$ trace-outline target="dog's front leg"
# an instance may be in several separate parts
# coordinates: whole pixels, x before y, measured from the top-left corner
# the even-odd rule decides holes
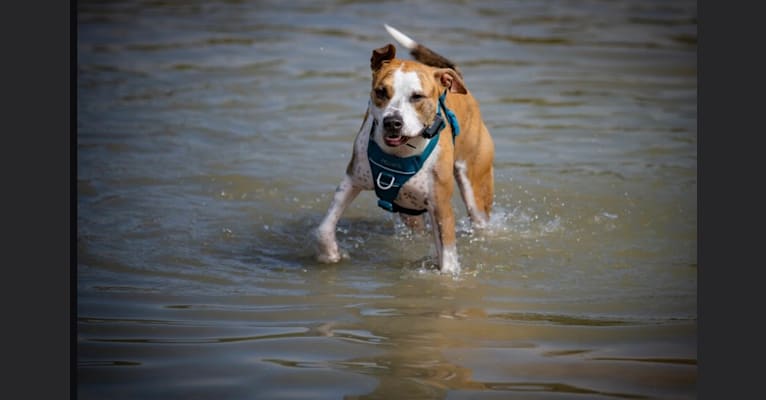
[[[316,231],[316,236],[318,247],[318,253],[317,257],[318,261],[325,263],[333,263],[337,262],[341,259],[341,255],[336,238],[336,230],[337,224],[342,214],[346,208],[357,196],[362,189],[353,185],[352,180],[347,174],[337,188],[330,206],[326,215]]]
[[[441,172],[437,169],[434,174],[432,197],[428,208],[432,223],[433,234],[437,252],[440,272],[457,274],[460,270],[456,245],[455,218],[454,211],[451,204],[454,182],[450,171],[445,170]]]

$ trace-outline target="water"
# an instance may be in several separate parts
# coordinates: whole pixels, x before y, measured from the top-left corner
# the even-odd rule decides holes
[[[79,399],[430,399],[697,398],[697,134],[696,1],[332,1],[78,2],[77,161],[77,390]],[[368,99],[370,52],[391,41],[382,24],[388,23],[457,62],[480,106],[496,145],[496,199],[490,232],[474,235],[456,194],[461,275],[452,278],[434,272],[431,238],[407,231],[394,217],[376,207],[373,192],[360,194],[339,223],[338,240],[350,258],[334,266],[315,263],[309,232],[319,223],[341,178]]]

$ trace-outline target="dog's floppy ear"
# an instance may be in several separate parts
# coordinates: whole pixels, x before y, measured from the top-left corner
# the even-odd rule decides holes
[[[371,69],[374,71],[380,68],[383,63],[390,60],[395,58],[396,53],[396,48],[390,43],[382,47],[374,50],[373,50],[371,58]]]
[[[459,74],[454,70],[450,68],[444,68],[435,70],[434,77],[443,87],[448,88],[450,92],[455,93],[466,94],[467,90],[463,81]]]

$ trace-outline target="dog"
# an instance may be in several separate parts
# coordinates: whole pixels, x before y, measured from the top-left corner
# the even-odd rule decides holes
[[[422,215],[428,213],[438,260],[438,268],[443,273],[459,274],[460,266],[456,244],[455,215],[451,202],[456,181],[473,228],[481,229],[487,226],[494,199],[494,143],[480,113],[479,104],[467,89],[461,72],[453,62],[422,45],[387,24],[385,29],[403,46],[408,49],[415,60],[396,59],[396,47],[390,43],[372,51],[370,62],[372,77],[369,103],[353,146],[353,151],[344,176],[335,193],[325,216],[315,232],[317,243],[317,260],[323,263],[336,263],[342,258],[336,239],[336,226],[343,212],[362,190],[375,190],[380,208],[400,215],[407,226],[413,229],[426,226]]]

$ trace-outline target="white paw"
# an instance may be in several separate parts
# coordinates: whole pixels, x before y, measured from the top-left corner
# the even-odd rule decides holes
[[[473,220],[472,219],[471,225],[472,229],[478,233],[489,231],[490,221],[489,217],[482,213],[478,213],[480,214]]]
[[[326,253],[320,252],[317,256],[317,260],[318,262],[328,264],[335,263],[339,262],[341,258],[341,254],[337,251],[333,252],[330,252]]]
[[[343,259],[347,259],[350,257],[348,251],[339,250],[336,244],[334,249],[324,250],[320,251],[317,255],[317,260],[321,263],[329,264],[336,263]]]
[[[440,271],[442,274],[459,275],[461,269],[459,264],[443,263],[445,264],[440,267]]]
[[[318,230],[315,234],[317,242],[317,260],[322,263],[338,263],[342,257],[337,243],[332,232],[329,233]]]
[[[461,269],[460,265],[458,261],[458,255],[455,246],[449,246],[444,248],[442,252],[441,263],[439,267],[441,273],[455,275],[459,274]]]

